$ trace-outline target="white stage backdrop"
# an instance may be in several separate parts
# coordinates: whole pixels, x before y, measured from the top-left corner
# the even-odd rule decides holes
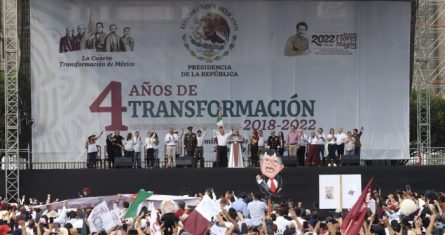
[[[141,131],[144,137],[147,130],[156,130],[162,140],[168,127],[182,128],[192,125],[195,131],[204,127],[213,128],[218,106],[224,108],[224,126],[238,126],[245,137],[254,129],[264,129],[267,137],[272,130],[287,132],[291,124],[306,129],[307,134],[321,126],[326,132],[331,128],[350,130],[364,126],[362,159],[400,159],[408,157],[409,122],[409,49],[410,1],[216,1],[158,1],[114,0],[107,1],[31,0],[31,11],[33,139],[33,161],[86,161],[85,141],[90,134],[119,129],[125,138],[127,131]],[[206,160],[214,160],[212,133],[207,130]],[[84,28],[85,34],[79,37],[78,30]],[[105,145],[105,135],[98,142]]]

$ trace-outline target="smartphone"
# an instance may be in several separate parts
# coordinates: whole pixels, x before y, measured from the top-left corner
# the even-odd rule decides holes
[[[406,190],[407,192],[411,192],[411,188],[410,185],[406,185]]]

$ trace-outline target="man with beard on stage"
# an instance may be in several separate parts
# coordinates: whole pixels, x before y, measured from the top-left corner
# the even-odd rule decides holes
[[[228,165],[229,168],[243,168],[244,166],[244,160],[242,154],[242,145],[244,138],[240,135],[239,130],[240,129],[235,129],[233,134],[229,136],[228,140],[230,147],[230,151]]]

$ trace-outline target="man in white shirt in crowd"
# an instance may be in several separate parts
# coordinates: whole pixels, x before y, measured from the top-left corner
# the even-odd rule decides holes
[[[228,132],[230,133],[225,133],[224,128],[221,126],[220,125],[218,134],[216,135],[217,143],[217,160],[216,158],[217,163],[217,167],[227,167],[228,165],[228,158],[227,156],[228,150],[227,146],[228,142],[228,138],[232,133],[232,131]]]
[[[247,218],[248,217],[247,204],[245,201],[246,201],[247,196],[245,193],[241,192],[238,196],[238,197],[231,205],[231,207],[235,209],[237,211],[242,213],[245,218]]]
[[[176,146],[178,142],[178,135],[173,133],[173,128],[169,128],[168,132],[165,137],[166,150],[167,160],[167,166],[165,167],[169,167],[172,168],[176,166]]]
[[[318,128],[316,136],[317,136],[317,145],[319,154],[318,154],[321,161],[320,161],[323,166],[327,165],[326,164],[326,160],[324,155],[325,149],[326,138],[326,134],[324,133],[322,128]]]
[[[343,128],[339,128],[338,130],[338,134],[336,136],[337,147],[336,147],[338,159],[337,157],[337,166],[341,161],[342,157],[344,154],[344,146],[345,148],[344,142],[346,138],[347,137],[345,133],[343,133]]]
[[[204,140],[206,132],[206,130],[205,126],[202,133],[201,130],[199,130],[197,131],[196,140],[197,138],[197,143],[195,155],[195,158],[196,168],[198,164],[198,160],[200,163],[200,168],[203,168],[204,166],[203,148]]]
[[[142,139],[140,135],[139,131],[135,131],[135,134],[133,139],[134,145],[134,151],[135,151],[134,155],[134,159],[135,159],[133,167],[136,168],[141,168],[141,153],[142,143]]]
[[[290,226],[292,222],[284,217],[286,214],[286,210],[285,210],[282,208],[278,208],[277,210],[276,208],[277,215],[276,219],[274,222],[274,223],[277,227],[277,231],[276,231],[275,235],[283,235],[283,233],[286,229],[286,227]]]
[[[247,210],[250,216],[250,220],[246,220],[247,225],[250,226],[260,226],[262,223],[262,218],[263,220],[265,214],[268,210],[268,208],[267,204],[263,201],[261,201],[262,195],[259,193],[254,193],[256,194],[252,194],[253,198],[253,201],[249,202],[247,206]]]
[[[300,166],[304,166],[306,151],[306,147],[308,142],[308,138],[306,134],[304,133],[304,129],[300,128],[298,137],[299,143],[299,147],[297,151],[297,155],[298,165]]]

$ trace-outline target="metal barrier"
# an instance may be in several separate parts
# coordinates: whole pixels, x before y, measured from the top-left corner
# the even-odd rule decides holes
[[[39,162],[27,163],[24,159],[20,159],[18,164],[21,170],[43,170],[66,169],[89,169],[86,162]],[[161,160],[153,165],[154,166],[149,166],[146,162],[142,162],[141,167],[147,169],[167,168],[167,164],[165,160]],[[90,169],[111,169],[107,160],[103,159],[97,161],[95,166]],[[179,164],[177,163],[175,168],[200,168],[200,164],[195,165],[196,163]],[[211,168],[216,167],[215,162],[211,161],[204,161],[204,168]],[[10,164],[10,169],[14,169],[18,166],[15,164]],[[6,169],[4,164],[2,161],[1,166],[1,170]],[[131,168],[129,167],[118,167],[121,168]],[[245,164],[248,164],[246,160]]]
[[[362,160],[362,166],[392,166],[396,165],[401,166],[430,166],[445,165],[445,147],[432,147],[430,157],[423,154],[419,154],[415,148],[410,148],[410,155],[409,159],[401,160]],[[34,162],[29,161],[32,152],[28,149],[22,149],[18,152],[20,156],[18,165],[21,170],[40,170],[63,169],[87,169],[88,167],[86,162]],[[99,157],[101,158],[97,158],[96,165],[92,168],[97,169],[110,169],[109,165],[108,158]],[[166,168],[167,162],[161,158],[155,165],[149,166],[144,160],[141,164],[142,168]],[[186,163],[182,162],[181,164],[177,164],[177,167],[186,168],[192,168],[197,163]],[[215,161],[204,161],[204,168],[209,168],[216,167]],[[5,165],[3,157],[0,163],[0,169],[5,171]],[[246,167],[250,167],[250,163],[248,159],[245,159],[244,164]],[[15,169],[17,164],[10,164],[10,169]],[[177,161],[185,159],[182,157],[178,157]],[[4,152],[4,150],[0,148],[0,153]],[[200,167],[198,162],[197,167]]]

